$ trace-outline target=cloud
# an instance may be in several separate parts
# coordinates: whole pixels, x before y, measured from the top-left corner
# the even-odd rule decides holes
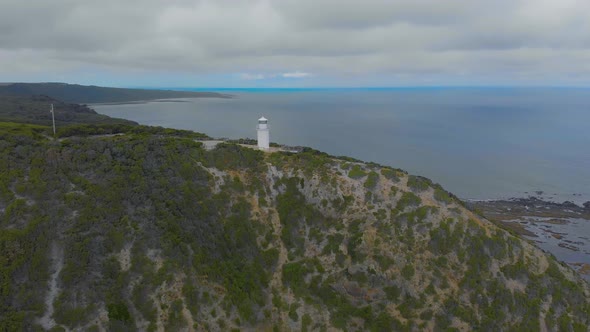
[[[272,73],[274,74],[266,74],[240,73],[239,76],[240,80],[257,80],[272,79],[280,77],[283,78],[294,78],[296,79],[309,77],[314,76],[310,73],[303,72],[297,71],[293,72],[287,72],[278,74]]]
[[[312,76],[313,75],[309,73],[296,71],[297,72],[292,72],[282,73],[281,76],[285,78],[303,78]]]
[[[590,8],[590,0],[446,0],[274,0],[130,0],[126,1],[108,0],[97,2],[70,0],[0,0],[0,56],[1,80],[53,80],[58,76],[73,81],[99,73],[114,80],[144,84],[145,76],[166,77],[172,83],[175,77],[187,81],[216,77],[227,84],[239,81],[278,81],[271,78],[307,78],[303,80],[289,80],[316,85],[335,85],[350,81],[373,85],[453,84],[557,84],[590,85],[590,22],[587,18]]]
[[[240,79],[245,80],[262,80],[266,78],[265,75],[261,74],[253,74],[247,73],[243,73],[239,75]]]

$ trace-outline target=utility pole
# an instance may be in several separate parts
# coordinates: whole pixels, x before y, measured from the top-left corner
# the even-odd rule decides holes
[[[55,138],[56,135],[56,130],[54,114],[54,108],[52,103],[51,105],[51,109],[50,111],[52,115],[53,129],[53,134]]]

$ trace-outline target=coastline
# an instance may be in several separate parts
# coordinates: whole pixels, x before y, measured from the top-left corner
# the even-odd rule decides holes
[[[190,103],[191,99],[214,98],[229,99],[233,99],[237,96],[228,94],[219,94],[215,96],[201,96],[197,97],[177,98],[169,98],[151,99],[147,99],[131,101],[112,102],[96,103],[88,103],[87,106],[106,106],[127,105],[131,105],[153,103]]]
[[[535,196],[530,196],[525,198],[495,199],[478,200],[472,199],[463,199],[467,207],[477,212],[478,210],[483,213],[489,219],[496,221],[509,220],[523,215],[540,217],[563,218],[581,218],[590,220],[590,200],[580,205],[569,201],[565,201],[561,203],[552,201],[544,200]]]
[[[581,206],[569,201],[560,203],[543,200],[532,195],[526,198],[517,198],[497,200],[464,200],[467,208],[495,223],[499,226],[509,230],[528,240],[541,249],[553,255],[559,260],[567,264],[583,276],[590,283],[590,202],[586,202]]]
[[[473,195],[478,198],[461,198],[467,207],[503,228],[510,230],[583,273],[590,270],[590,249],[585,249],[590,240],[574,238],[580,233],[576,227],[580,225],[590,225],[590,210],[583,207],[590,199],[585,181],[568,181],[555,180],[543,186],[544,182],[524,181],[511,185],[518,178],[509,176],[500,181],[496,179],[505,173],[485,170],[478,173],[474,172],[469,179],[461,177],[463,183],[478,183],[458,190],[443,184],[450,192],[463,191],[458,197]],[[287,106],[298,105],[301,101],[294,101],[284,95],[265,98],[251,95],[239,99],[244,108],[236,112],[234,103],[206,101],[193,109],[191,103],[176,103],[167,107],[165,112],[153,102],[151,107],[138,106],[97,108],[98,113],[134,119],[140,123],[180,128],[211,133],[213,137],[223,137],[224,133],[232,132],[237,137],[250,137],[249,118],[256,119],[260,114],[260,110],[274,108],[281,110],[285,107],[291,111],[271,113],[277,124],[273,140],[281,142],[295,141],[335,155],[347,154],[363,160],[373,160],[384,165],[390,165],[427,176],[435,181],[443,181],[444,177],[438,177],[413,167],[411,161],[402,166],[399,160],[412,157],[416,154],[393,154],[396,158],[378,158],[374,156],[388,155],[389,151],[404,151],[405,146],[413,147],[424,140],[435,138],[421,135],[419,143],[403,136],[403,145],[378,151],[375,155],[364,156],[359,151],[359,139],[347,141],[343,132],[338,130],[329,131],[330,137],[338,137],[337,145],[323,144],[312,136],[301,134],[319,132],[323,138],[327,135],[324,126],[309,127],[309,121],[298,122],[298,117],[305,118],[298,108],[291,109]],[[330,115],[343,115],[339,113],[313,113],[317,118],[314,123],[331,123]],[[438,164],[452,175],[459,172],[456,162]],[[415,123],[402,117],[409,113],[397,113],[396,124],[402,124],[404,119],[410,124]],[[583,174],[569,172],[569,168],[564,167],[563,172],[584,180]],[[372,138],[363,142],[369,144],[379,137],[371,135],[364,136]],[[313,96],[306,100],[314,105],[318,100]],[[335,128],[349,128],[350,123],[346,122]],[[342,95],[330,99],[342,103]],[[402,127],[396,127],[399,133],[405,133]],[[590,238],[590,229],[582,231]],[[207,119],[207,126],[202,125],[202,118]],[[445,182],[452,182],[453,177],[449,176]],[[345,145],[345,153],[338,150]],[[540,170],[537,174],[540,178],[544,173]],[[519,174],[519,168],[510,173]],[[314,111],[312,106],[304,112]],[[323,99],[320,107],[325,108]],[[374,124],[370,118],[367,123]],[[556,164],[563,161],[555,159]],[[473,188],[480,189],[475,191],[468,190]],[[137,108],[140,112],[131,112]],[[364,150],[367,145],[361,145]]]

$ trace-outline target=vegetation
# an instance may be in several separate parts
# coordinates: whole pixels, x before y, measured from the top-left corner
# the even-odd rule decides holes
[[[348,174],[349,177],[354,179],[358,179],[363,177],[367,175],[367,173],[363,171],[359,164],[355,164],[350,170]]]
[[[404,174],[403,171],[386,168],[382,168],[381,171],[381,173],[384,177],[397,183],[401,178]]]
[[[339,174],[341,161],[309,148],[298,154],[278,153],[269,154],[232,144],[221,144],[208,152],[196,141],[202,134],[149,127],[120,125],[74,126],[60,132],[61,140],[47,138],[48,126],[0,122],[0,320],[0,331],[40,330],[39,320],[47,311],[46,300],[54,305],[54,330],[155,330],[160,326],[172,331],[193,327],[206,330],[289,329],[308,331],[335,329],[361,331],[420,330],[452,330],[460,325],[470,330],[561,330],[572,331],[587,330],[590,325],[590,291],[588,285],[555,259],[483,219],[469,219],[470,214],[456,200],[430,181],[374,165],[349,164],[349,174]],[[58,289],[53,299],[47,289],[54,279]],[[365,205],[365,196],[371,192],[371,206]],[[346,178],[364,178],[363,185]]]
[[[114,88],[58,83],[13,83],[15,84],[0,85],[0,95],[24,96],[26,97],[42,95],[72,103],[114,103],[172,98],[195,98],[204,97],[229,98],[230,96],[213,92],[203,92],[181,91]]]
[[[160,127],[142,126],[132,126],[125,124],[100,124],[86,125],[73,125],[62,127],[57,130],[57,137],[63,138],[76,136],[80,137],[84,137],[102,135],[130,134],[137,135],[145,135],[149,136],[153,135],[170,136],[197,139],[210,139],[207,135],[186,130],[179,130]]]
[[[373,189],[375,188],[377,184],[379,179],[379,175],[376,172],[372,171],[370,172],[369,172],[366,180],[364,184],[365,188],[369,189]]]
[[[404,192],[401,197],[397,203],[396,208],[397,210],[402,211],[407,207],[418,206],[421,204],[421,200],[418,196],[411,192]]]
[[[6,86],[0,86],[0,121],[26,123],[50,126],[52,125],[52,116],[50,112],[50,105],[53,104],[55,121],[58,128],[66,125],[79,124],[111,124],[138,125],[135,122],[121,119],[111,118],[105,115],[99,114],[85,105],[71,104],[45,96],[13,95],[3,95],[1,91]]]
[[[434,198],[438,201],[444,203],[449,204],[452,202],[452,198],[444,189],[436,187],[434,190]]]
[[[419,192],[427,190],[430,186],[432,184],[431,181],[423,177],[411,175],[409,177],[408,175],[407,185],[410,189],[416,192]]]
[[[0,139],[10,141],[17,139],[23,138],[34,139],[42,139],[44,136],[49,135],[51,129],[47,126],[33,125],[21,123],[7,122],[0,122]]]

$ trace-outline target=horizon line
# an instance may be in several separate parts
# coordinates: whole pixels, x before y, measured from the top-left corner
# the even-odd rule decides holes
[[[167,85],[157,86],[127,85],[98,85],[101,83],[73,83],[54,81],[47,81],[25,82],[0,82],[0,86],[4,85],[19,84],[62,84],[88,86],[114,88],[141,89],[155,90],[168,89],[202,89],[211,90],[215,89],[226,90],[267,90],[271,89],[280,90],[335,90],[339,89],[343,90],[362,89],[459,89],[479,89],[483,88],[496,89],[585,89],[590,89],[590,85],[451,85],[409,85],[387,86],[321,86],[299,87],[260,86],[253,87],[237,86],[165,86]]]
[[[210,87],[204,86],[144,86],[127,85],[129,86],[117,86],[121,88],[140,89],[205,89],[209,90],[213,89],[230,90],[267,90],[271,89],[280,90],[341,90],[364,89],[372,89],[376,90],[381,89],[483,89],[555,89],[590,89],[590,86],[549,86],[551,85],[543,86],[520,86],[498,85],[442,85],[420,86],[367,86],[345,87],[332,86],[306,87],[275,87],[271,86],[267,87],[234,87],[214,86]]]

